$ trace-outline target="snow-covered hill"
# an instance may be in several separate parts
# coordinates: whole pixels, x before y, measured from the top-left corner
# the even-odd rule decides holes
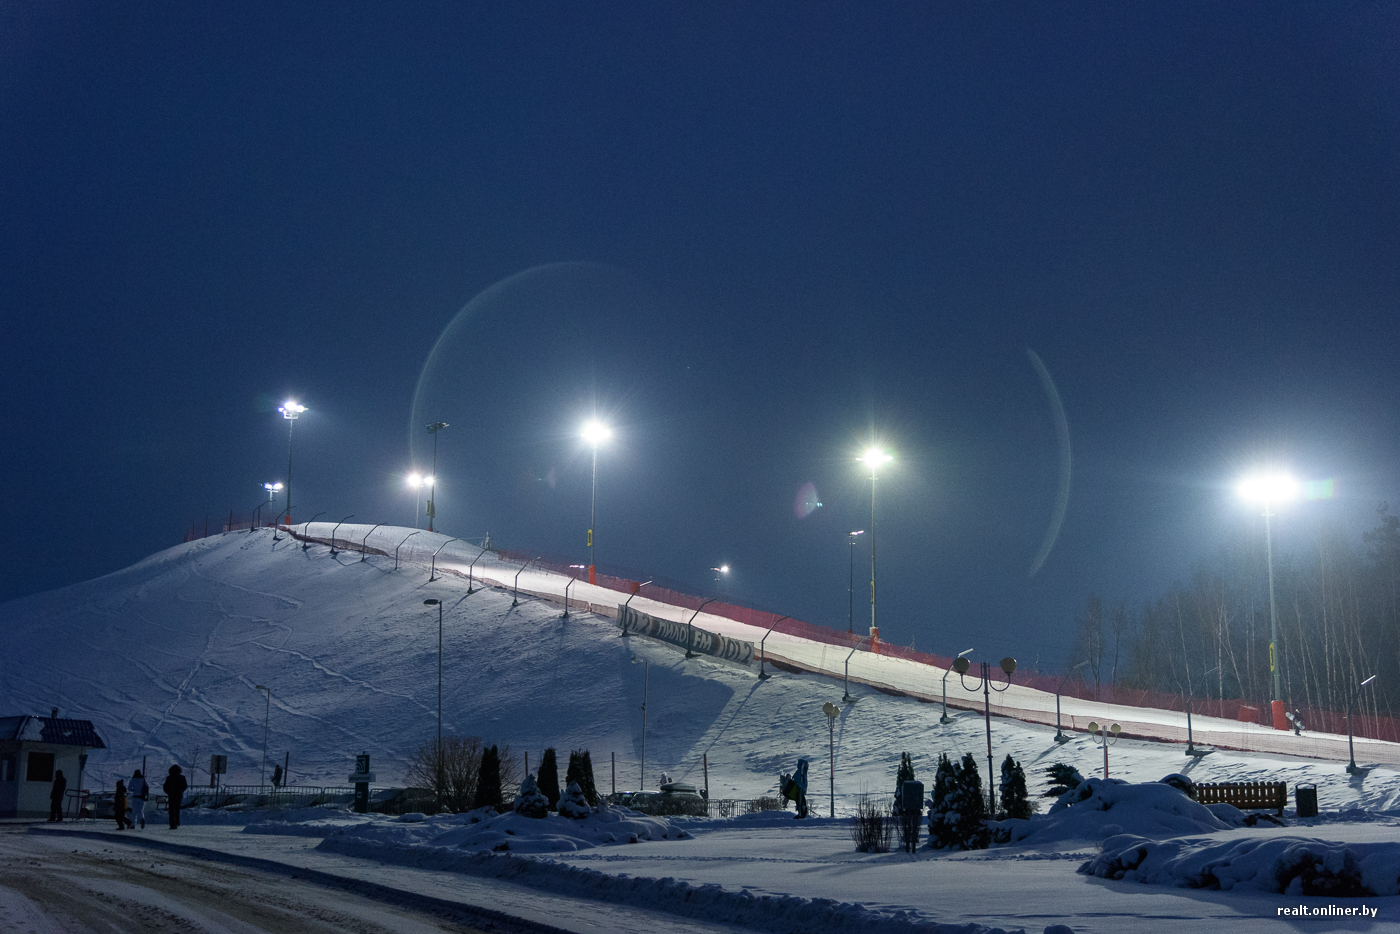
[[[536,762],[544,747],[591,749],[600,788],[610,788],[614,756],[618,789],[638,787],[642,750],[642,701],[647,680],[646,784],[654,787],[661,771],[701,784],[705,757],[713,797],[753,797],[774,791],[778,774],[804,755],[812,759],[812,790],[823,798],[828,787],[826,701],[842,706],[834,735],[837,809],[863,791],[888,791],[901,750],[929,769],[938,753],[987,755],[983,719],[972,711],[952,711],[952,724],[940,724],[941,707],[853,685],[854,703],[843,703],[841,682],[819,675],[781,673],[760,682],[756,669],[705,658],[686,660],[681,650],[641,637],[622,638],[613,619],[576,610],[564,621],[560,604],[492,587],[469,594],[464,565],[430,583],[431,554],[447,539],[422,533],[403,548],[397,571],[392,556],[310,547],[266,531],[220,535],[172,548],[107,577],[0,605],[0,714],[49,712],[93,720],[111,748],[92,755],[87,785],[100,789],[148,756],[154,769],[179,760],[202,782],[211,752],[229,756],[228,784],[259,782],[266,714],[269,769],[289,752],[293,781],[342,784],[358,752],[370,752],[380,781],[401,781],[410,751],[436,732],[439,615],[424,599],[443,600],[443,725],[446,733],[480,735]],[[1144,780],[1183,770],[1199,780],[1317,781],[1322,806],[1400,807],[1400,776],[1386,768],[1353,779],[1340,763],[1223,751],[1189,764],[1179,744],[1123,740],[1109,752],[1113,776]],[[1050,727],[993,717],[992,734],[997,761],[1009,753],[1033,768],[1067,760],[1087,774],[1102,770],[1102,754],[1083,733],[1059,747]],[[488,559],[474,570],[508,586],[515,582]],[[551,590],[542,572],[528,571],[521,590]],[[412,529],[376,532],[375,544],[400,542]],[[576,585],[572,595],[600,601],[599,589]],[[270,709],[259,684],[271,688]]]

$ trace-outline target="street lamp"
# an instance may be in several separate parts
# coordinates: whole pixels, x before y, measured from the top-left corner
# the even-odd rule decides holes
[[[850,548],[850,561],[848,587],[848,633],[853,634],[853,584],[854,550],[858,536],[864,534],[864,530],[858,530],[848,533]]]
[[[641,588],[654,582],[651,579],[637,584],[623,605],[621,610],[625,611],[630,604],[631,600],[640,593]],[[623,613],[619,611],[619,616],[622,620],[622,631],[619,636],[625,638],[631,636],[626,627],[626,619]]]
[[[292,499],[292,452],[293,432],[295,421],[300,415],[306,411],[307,407],[292,400],[287,400],[278,410],[289,423],[289,437],[288,466],[286,487],[285,524],[290,525],[291,521]]]
[[[713,579],[716,582],[720,582],[723,576],[727,575],[730,569],[727,564],[723,564],[716,567],[711,567],[710,570],[714,572],[715,576]]]
[[[829,816],[834,819],[834,724],[841,711],[835,704],[828,702],[823,704],[822,710],[829,722],[829,771],[830,807]]]
[[[305,551],[309,549],[310,542],[309,535],[309,527],[316,519],[325,514],[325,510],[317,513],[309,520],[304,525],[303,533],[304,539],[301,550]]]
[[[438,714],[436,756],[435,756],[437,803],[441,809],[441,790],[443,783],[442,708],[442,652],[443,630],[443,610],[442,603],[439,599],[432,598],[424,600],[424,606],[436,606],[438,610],[439,621],[438,656]]]
[[[564,596],[564,610],[561,619],[569,619],[569,590],[573,583],[577,582],[578,576],[574,573],[566,585]],[[568,566],[571,571],[576,570],[582,570],[586,569],[586,565],[574,565],[572,564]]]
[[[513,588],[513,596],[512,607],[519,606],[518,593],[518,582],[520,574],[532,563],[539,560],[541,556],[537,556],[528,560],[517,571],[514,577]]]
[[[331,540],[330,554],[334,556],[339,553],[336,548],[336,537],[339,527],[347,520],[354,517],[352,514],[345,517],[337,523],[333,529]]]
[[[1109,774],[1108,748],[1117,741],[1121,733],[1121,726],[1116,723],[1102,725],[1092,721],[1088,725],[1088,730],[1095,744],[1103,746],[1104,756],[1104,778],[1108,780]]]
[[[948,675],[954,669],[951,665],[946,671],[942,679],[942,691],[943,695],[942,706],[942,714],[940,718],[940,723],[945,725],[952,722],[952,718],[948,717],[947,713],[946,692],[946,683]],[[958,654],[955,659],[961,659],[970,654],[974,649],[971,648]],[[1057,724],[1058,722],[1058,704],[1057,706]]]
[[[261,484],[268,494],[268,503],[271,504],[276,493],[281,491],[285,486],[280,482],[270,483],[266,482]],[[273,528],[274,526],[274,541],[280,541],[277,531],[277,524],[274,519]]]
[[[262,771],[262,778],[260,778],[260,785],[265,784],[268,731],[268,725],[270,717],[270,689],[264,685],[258,684],[254,689],[266,692],[265,724],[263,750]]]
[[[871,543],[871,582],[870,591],[872,636],[878,633],[876,613],[876,548],[875,525],[876,503],[876,472],[879,465],[893,461],[893,456],[877,448],[869,448],[860,459],[870,467],[871,475],[871,521],[870,525]]]
[[[1197,749],[1194,745],[1192,718],[1192,704],[1194,697],[1194,683],[1190,680],[1188,667],[1188,678],[1186,706],[1188,733],[1188,747],[1185,754],[1189,757],[1200,758],[1209,754],[1214,750],[1206,749]],[[1219,666],[1215,666],[1202,674],[1202,679],[1219,670]]]
[[[640,660],[644,665],[644,694],[643,703],[640,708],[642,713],[642,743],[641,752],[640,783],[639,790],[645,790],[645,764],[646,742],[646,718],[649,683],[649,660],[634,655],[631,660],[634,665]]]
[[[1352,721],[1352,712],[1362,689],[1376,679],[1376,675],[1372,675],[1363,681],[1352,691],[1347,708],[1347,716],[1349,755],[1349,764],[1346,770],[1348,774],[1356,775],[1366,773],[1367,769],[1359,768],[1355,763]]]
[[[444,422],[436,422],[425,426],[427,431],[433,436],[433,462],[432,473],[429,478],[430,496],[427,511],[430,532],[434,530],[435,510],[435,488],[437,441],[437,435],[440,430],[450,426]]]
[[[779,623],[792,617],[785,615],[776,620],[765,633],[760,642],[760,656],[761,662],[760,673],[757,678],[760,680],[766,680],[772,677],[765,672],[766,660],[766,639]]]
[[[984,694],[984,712],[987,747],[989,799],[989,813],[995,814],[995,803],[994,762],[992,748],[990,726],[990,690],[1003,692],[1010,688],[1011,678],[1017,666],[1016,660],[1009,656],[1002,659],[999,666],[1006,676],[1006,684],[998,688],[992,681],[989,663],[980,661],[980,670],[981,688]],[[965,657],[959,656],[954,663],[954,668],[959,674],[962,685],[965,689],[975,693],[976,687],[968,688],[963,676],[970,668],[970,661]]]
[[[592,487],[590,521],[587,537],[587,543],[589,550],[589,585],[596,585],[596,567],[594,537],[596,524],[597,456],[599,444],[611,437],[612,431],[608,426],[595,419],[586,423],[581,432],[582,438],[592,447]]]
[[[702,602],[699,607],[695,610],[688,622],[688,635],[687,650],[684,657],[687,659],[695,658],[699,655],[693,651],[693,644],[694,620],[708,603],[714,602],[719,598],[709,598]]]
[[[1062,733],[1060,711],[1060,701],[1063,684],[1074,672],[1090,662],[1086,659],[1072,667],[1062,675],[1057,684],[1056,693],[1056,722],[1057,730],[1053,740],[1058,744],[1068,743],[1070,737]],[[1188,728],[1189,726],[1189,703],[1188,705]]]
[[[1277,652],[1278,633],[1272,553],[1271,532],[1272,505],[1294,499],[1298,492],[1298,482],[1289,476],[1281,473],[1253,475],[1240,483],[1237,489],[1240,496],[1248,501],[1262,504],[1265,523],[1271,626],[1271,639],[1269,649],[1269,658],[1272,677],[1273,696],[1271,708],[1274,729],[1287,729]]]

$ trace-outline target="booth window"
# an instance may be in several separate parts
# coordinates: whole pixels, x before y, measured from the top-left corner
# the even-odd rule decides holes
[[[29,752],[28,756],[27,771],[27,780],[34,782],[52,782],[54,777],[54,769],[55,757],[53,753],[37,752]]]
[[[8,782],[12,782],[16,780],[16,776],[17,756],[13,754],[0,755],[0,781]]]

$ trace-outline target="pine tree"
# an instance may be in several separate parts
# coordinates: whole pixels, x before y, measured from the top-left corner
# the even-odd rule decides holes
[[[473,804],[473,808],[491,807],[499,811],[504,810],[500,773],[500,761],[498,747],[494,745],[483,751]]]
[[[1033,811],[1028,795],[1026,779],[1023,767],[1008,755],[1002,764],[999,791],[1001,805],[1006,818],[1027,819],[1032,815]]]
[[[1084,780],[1083,776],[1072,766],[1064,763],[1055,763],[1043,770],[1050,779],[1050,786],[1043,796],[1048,797],[1058,797],[1068,791],[1078,787]]]
[[[901,762],[897,772],[895,790],[895,807],[896,813],[900,812],[903,786],[906,781],[912,781],[916,778],[910,754],[904,751],[901,758]]]
[[[590,752],[586,749],[582,751],[581,770],[581,788],[590,805],[597,806],[600,796],[596,788]]]
[[[551,747],[545,750],[542,759],[537,778],[538,789],[548,798],[550,810],[555,810],[560,797],[560,788],[555,750]]]

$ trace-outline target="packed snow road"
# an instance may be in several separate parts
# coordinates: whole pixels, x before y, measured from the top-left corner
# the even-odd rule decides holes
[[[498,923],[479,928],[460,918],[434,915],[282,875],[216,863],[189,856],[75,836],[26,833],[23,825],[0,826],[0,931],[42,934],[81,934],[85,932],[212,932],[267,932],[273,934],[352,932],[359,934],[417,934],[511,930]],[[521,925],[517,931],[542,931],[538,925]]]

